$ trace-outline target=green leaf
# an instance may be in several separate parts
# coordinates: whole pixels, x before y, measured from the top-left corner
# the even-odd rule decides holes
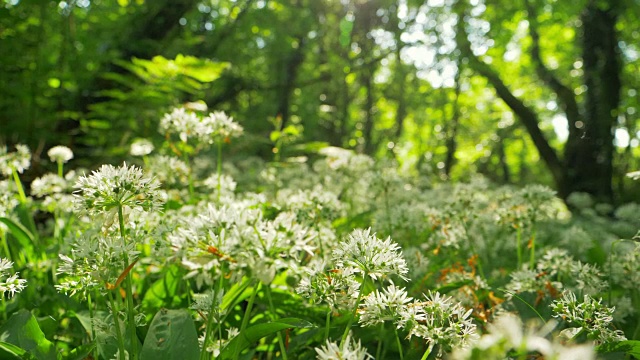
[[[270,133],[270,140],[275,143],[281,136],[281,132],[277,130],[275,130]]]
[[[21,246],[25,249],[29,249],[33,247],[34,241],[33,235],[31,233],[25,226],[8,218],[4,217],[0,217],[0,222],[6,225],[9,230],[13,236],[17,239]]]
[[[262,338],[270,335],[282,330],[294,328],[310,328],[315,326],[307,321],[295,318],[284,318],[276,321],[258,324],[245,329],[245,331],[231,340],[223,350],[220,355],[221,358],[231,358]]]
[[[67,360],[83,360],[88,358],[88,357],[96,346],[96,344],[94,343],[90,343],[88,344],[82,345],[72,350],[67,358]]]
[[[246,277],[244,277],[242,282],[236,283],[225,293],[220,306],[222,310],[231,308],[243,300],[249,297],[252,291],[251,289],[248,289],[248,287],[251,282],[251,280]]]
[[[177,359],[189,360],[199,358],[199,348],[198,337],[195,325],[191,316],[186,310],[170,310],[162,309],[155,316],[151,324],[144,343],[140,356],[140,360]]]
[[[290,151],[296,151],[312,153],[317,153],[324,148],[328,147],[330,145],[326,142],[316,141],[312,142],[297,144],[290,147]]]
[[[142,302],[143,308],[149,309],[149,308],[157,310],[162,307],[174,307],[179,305],[181,301],[180,297],[178,295],[178,291],[181,280],[179,272],[179,268],[175,266],[171,266],[166,272],[163,278],[160,279],[153,283],[149,289],[145,294]]]
[[[28,310],[21,309],[10,318],[0,329],[0,334],[3,334],[3,341],[20,347],[40,360],[56,359],[56,353],[54,344],[46,338],[41,330],[35,317]]]
[[[640,360],[640,340],[628,340],[615,343],[607,343],[600,345],[596,347],[596,351],[601,354],[620,352],[622,352],[635,358]]]
[[[467,279],[469,280],[464,280],[446,284],[436,289],[435,291],[439,292],[442,294],[446,294],[452,291],[460,288],[464,286],[473,284],[475,282],[472,280]]]
[[[10,359],[24,359],[26,354],[27,354],[25,350],[15,345],[8,343],[4,342],[0,342],[0,358],[9,360]]]

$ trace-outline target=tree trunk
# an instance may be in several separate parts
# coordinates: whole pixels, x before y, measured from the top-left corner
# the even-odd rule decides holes
[[[617,9],[613,7],[603,9],[594,1],[590,1],[582,16],[582,28],[584,84],[587,88],[585,99],[585,112],[582,123],[574,124],[581,131],[568,138],[565,150],[566,176],[564,191],[580,191],[592,194],[599,201],[611,203],[613,199],[613,191],[612,187],[614,147],[613,142],[613,130],[616,125],[621,86],[619,57],[616,31]]]

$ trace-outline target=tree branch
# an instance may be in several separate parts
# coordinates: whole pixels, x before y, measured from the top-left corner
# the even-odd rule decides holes
[[[538,76],[557,96],[561,106],[564,111],[568,121],[569,129],[570,134],[575,138],[575,134],[578,130],[575,125],[576,121],[580,121],[580,114],[577,102],[573,92],[569,87],[565,85],[555,76],[551,70],[546,67],[541,57],[540,42],[540,37],[538,31],[537,14],[535,8],[532,4],[532,0],[526,0],[525,2],[529,16],[529,30],[532,41],[530,52],[531,57],[536,68],[536,72]]]
[[[466,32],[464,19],[467,17],[466,5],[463,0],[459,0],[454,6],[459,18],[457,24],[456,41],[462,56],[467,58],[469,62],[469,66],[478,73],[487,79],[494,88],[497,94],[517,116],[529,134],[541,157],[550,171],[556,183],[560,187],[563,183],[563,165],[555,150],[550,145],[538,125],[539,121],[537,114],[512,93],[502,80],[496,71],[487,64],[478,58],[471,50],[471,45]]]

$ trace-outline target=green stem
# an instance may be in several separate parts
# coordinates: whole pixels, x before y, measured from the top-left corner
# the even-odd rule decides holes
[[[19,175],[17,171],[12,166],[12,173],[17,189],[19,196],[19,200],[22,205],[26,204],[27,200]]]
[[[91,326],[91,341],[93,342],[97,341],[95,339],[94,318],[94,315],[91,297],[90,293],[87,294],[87,299],[89,311]],[[94,354],[93,355],[94,359],[98,359],[98,351],[97,346],[94,346],[93,352]]]
[[[378,342],[377,346],[375,359],[381,359],[382,349],[383,345],[384,327],[384,323],[383,321],[380,325],[380,329],[378,337]]]
[[[331,317],[332,311],[330,308],[329,311],[327,313],[325,323],[325,335],[324,337],[325,341],[329,338],[330,326]]]
[[[517,269],[520,270],[522,262],[522,258],[521,239],[521,230],[520,226],[518,226],[517,233],[517,239],[516,237],[517,242],[516,247],[517,245]]]
[[[608,291],[608,298],[607,302],[609,307],[613,306],[612,305],[612,288],[611,284],[613,279],[612,280],[613,268],[613,259],[614,247],[620,242],[624,241],[624,239],[619,239],[613,242],[612,242],[610,251],[609,256],[609,276],[608,280],[610,285],[609,284]]]
[[[395,336],[399,352],[400,358],[400,360],[403,360],[403,353],[402,346],[398,333],[397,328],[395,328],[394,331]]]
[[[533,223],[532,226],[531,242],[530,261],[529,260],[530,269],[534,269],[535,263],[535,244],[536,232],[535,223]]]
[[[203,348],[200,357],[201,360],[208,359],[207,348],[212,330],[214,316],[213,315],[216,311],[216,307],[218,307],[217,299],[218,295],[222,290],[222,286],[223,276],[221,270],[217,290],[212,294],[213,298],[211,303],[211,307],[208,315],[207,324],[205,330],[205,339],[203,343]],[[219,340],[221,340],[221,323],[222,322],[218,321],[217,328],[217,332],[219,335]]]
[[[3,245],[3,250],[4,248],[5,255],[8,260],[13,262],[12,260],[11,253],[8,246],[8,242],[5,231],[0,229],[0,241],[2,241]]]
[[[273,321],[277,320],[276,308],[275,307],[273,303],[271,294],[271,290],[270,286],[266,286],[265,291],[265,293],[267,297],[269,303],[270,311],[272,314],[272,319]],[[277,331],[277,337],[280,349],[282,355],[282,359],[287,360],[286,348],[284,342],[281,331]]]
[[[137,340],[133,296],[133,290],[131,278],[131,268],[126,276],[124,283],[125,283],[126,301],[127,305],[128,325],[130,334],[131,346],[132,351],[130,355],[132,360],[136,360],[138,356],[138,338]],[[122,205],[118,205],[118,212],[120,233],[124,249],[125,248],[126,250],[125,229],[124,224],[123,209]],[[125,249],[123,253],[124,267],[129,266],[129,260]]]
[[[57,163],[58,176],[62,178],[64,178],[63,173],[63,162],[59,161]]]
[[[238,337],[243,337],[245,331],[250,319],[253,306],[257,294],[261,283],[259,281],[254,287],[245,312],[241,325],[239,332]],[[238,346],[234,355],[234,359],[239,359],[240,352],[240,348]]]
[[[357,313],[357,309],[359,308],[360,301],[362,297],[365,287],[367,281],[368,273],[369,272],[365,272],[363,276],[363,281],[361,285],[355,305],[352,311],[351,316],[346,327],[342,337],[341,344],[341,346],[345,342],[347,337],[348,337],[351,327],[355,319]]]
[[[109,291],[109,299],[111,306],[112,314],[115,328],[116,332],[116,336],[118,344],[119,353],[120,353],[119,359],[126,359],[125,351],[126,353],[125,347],[124,338],[122,334],[122,330],[120,328],[119,315],[119,311],[117,303],[115,300],[114,293],[118,291],[118,287],[113,291]]]
[[[220,203],[221,191],[221,185],[222,163],[222,142],[220,141],[218,142],[217,151],[217,202]]]
[[[190,200],[193,200],[194,194],[194,190],[192,176],[192,168],[190,160],[188,155],[185,151],[184,154],[184,160],[187,165],[188,169],[188,188]]]
[[[423,355],[421,359],[422,360],[426,360],[432,351],[435,344],[434,342],[430,342],[428,347],[427,349]]]
[[[34,244],[38,254],[40,249],[39,242],[39,237],[36,225],[32,215],[27,207],[27,199],[18,173],[13,166],[11,169],[15,184],[18,192],[20,205],[24,211],[25,220],[28,221],[29,230],[33,233]]]

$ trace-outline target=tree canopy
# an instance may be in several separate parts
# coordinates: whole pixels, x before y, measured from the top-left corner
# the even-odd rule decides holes
[[[161,136],[155,128],[160,115],[175,105],[202,100],[212,110],[225,110],[243,125],[249,135],[242,153],[273,157],[274,131],[299,144],[322,142],[397,161],[407,172],[445,179],[465,179],[476,171],[501,183],[541,182],[554,186],[562,198],[576,191],[591,193],[602,202],[623,202],[638,193],[624,175],[639,168],[640,136],[637,111],[640,103],[639,2],[632,0],[528,0],[518,1],[492,0],[181,0],[135,1],[74,0],[5,0],[0,11],[0,142],[11,144],[24,142],[39,151],[56,144],[74,145],[88,166],[100,152],[116,158],[125,154],[133,138]]]

